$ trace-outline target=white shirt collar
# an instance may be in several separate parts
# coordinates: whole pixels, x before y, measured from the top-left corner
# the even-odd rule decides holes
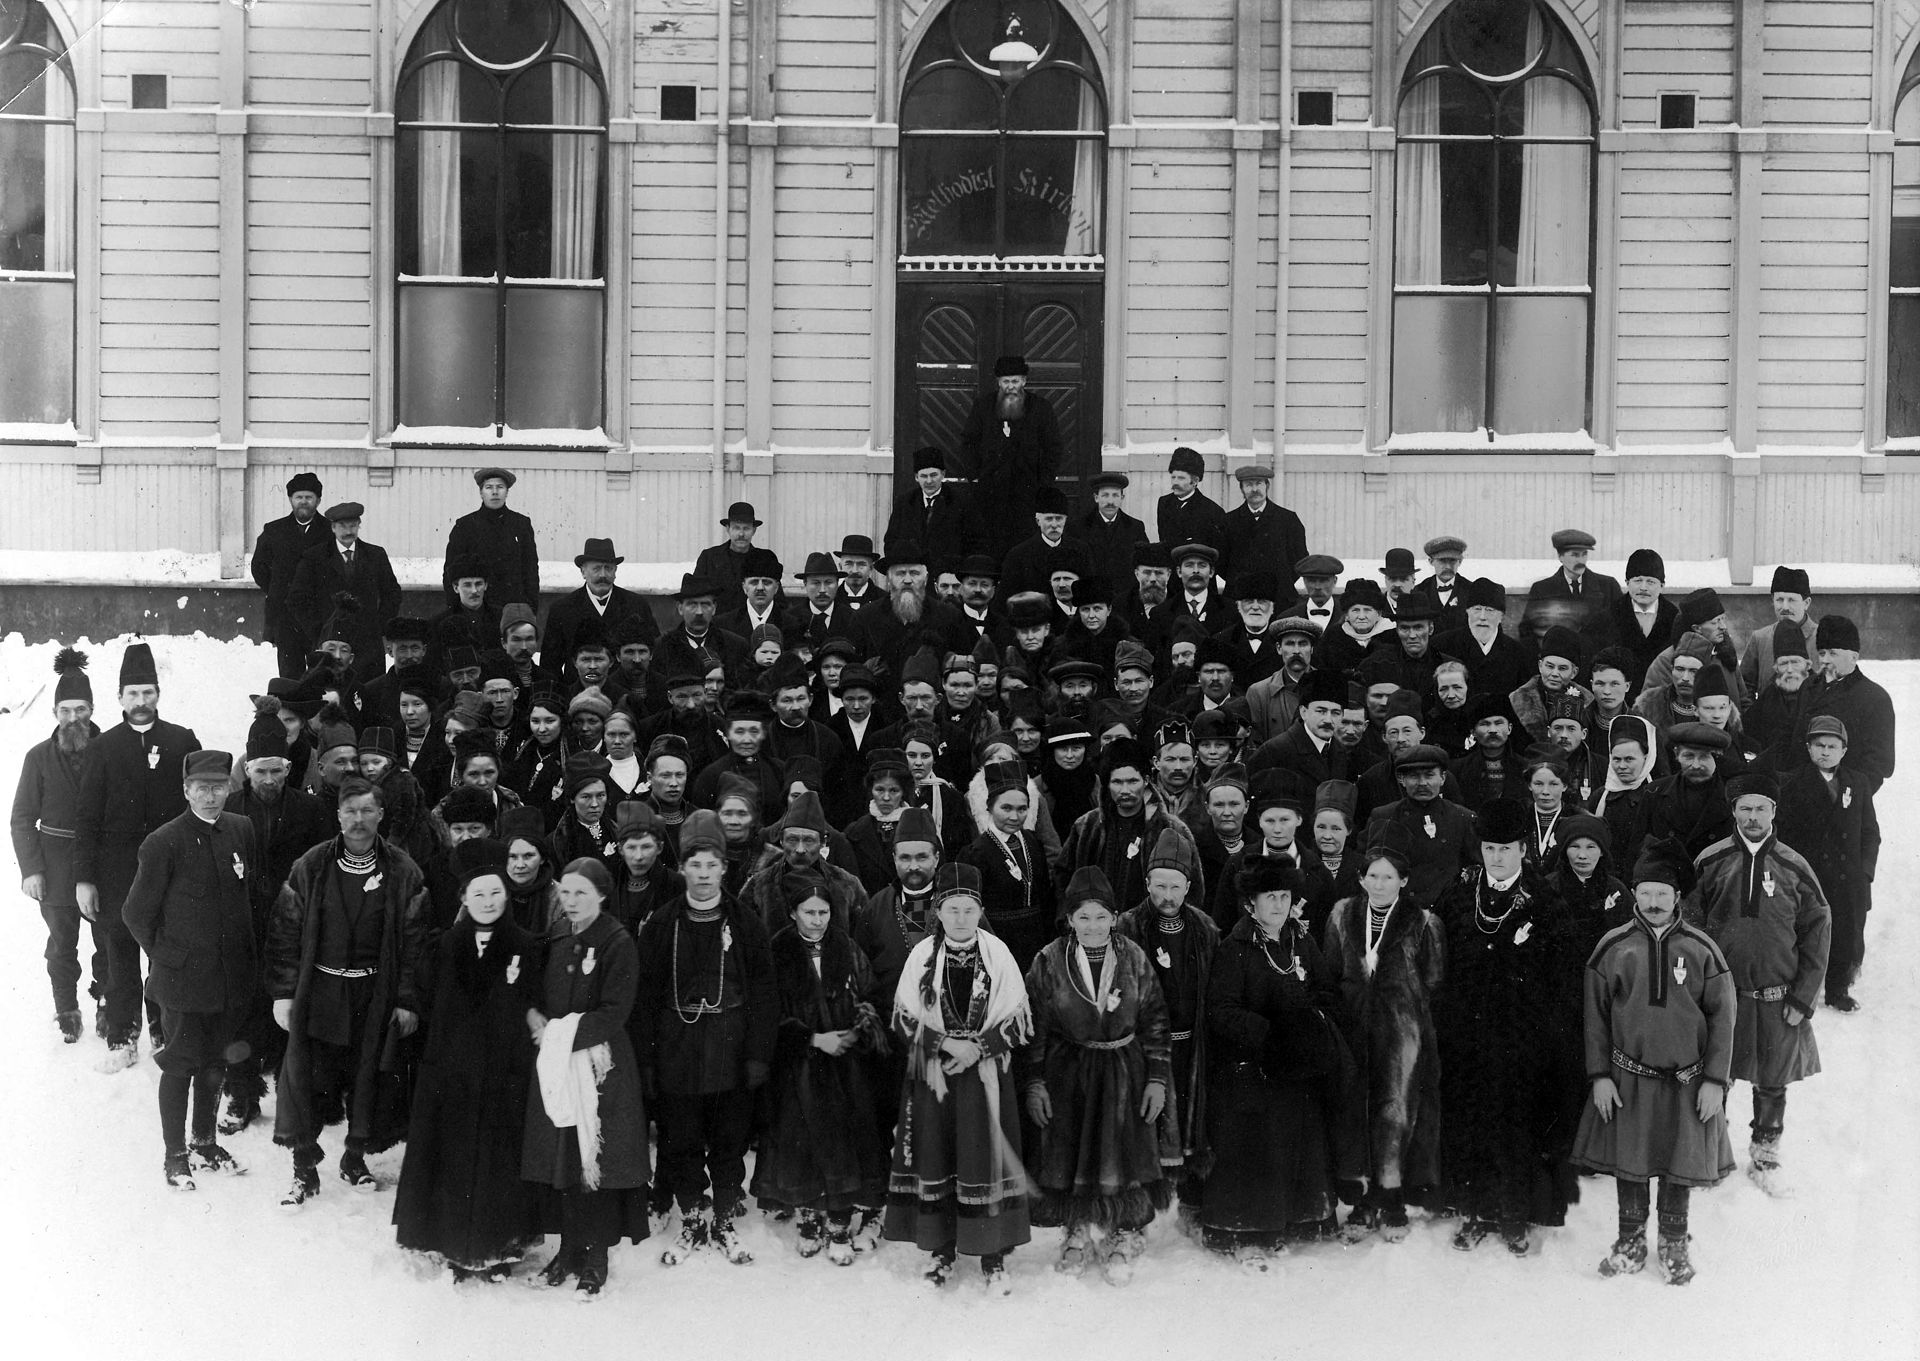
[[[1503,881],[1494,880],[1490,874],[1487,879],[1488,886],[1497,892],[1503,892],[1510,888],[1520,876],[1521,870],[1516,870],[1514,874]]]

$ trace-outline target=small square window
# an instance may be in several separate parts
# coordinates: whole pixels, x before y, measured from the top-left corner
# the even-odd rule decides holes
[[[660,111],[659,116],[662,121],[697,121],[698,89],[695,85],[672,84],[660,86]]]
[[[1301,90],[1296,93],[1296,124],[1300,126],[1331,126],[1335,123],[1334,108],[1334,92],[1325,90]]]
[[[131,107],[135,109],[168,109],[168,77],[164,74],[132,74],[131,79]]]
[[[1663,93],[1658,96],[1658,124],[1661,129],[1691,129],[1696,126],[1697,108],[1697,95],[1690,93]]]

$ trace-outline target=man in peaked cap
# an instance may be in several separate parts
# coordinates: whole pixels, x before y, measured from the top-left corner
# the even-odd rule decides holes
[[[1447,755],[1437,747],[1421,743],[1394,757],[1393,767],[1400,798],[1372,810],[1361,844],[1368,848],[1384,844],[1400,849],[1412,866],[1409,893],[1420,906],[1431,910],[1447,888],[1459,879],[1461,870],[1479,864],[1479,844],[1482,839],[1470,810],[1443,797],[1448,768]]]
[[[299,472],[285,483],[290,513],[263,526],[255,542],[251,558],[251,573],[264,595],[263,626],[266,640],[276,646],[278,674],[291,679],[302,674],[310,641],[303,628],[288,607],[287,600],[302,555],[327,538],[326,522],[317,514],[323,486],[314,472]]]
[[[1323,635],[1338,625],[1341,615],[1342,603],[1335,595],[1340,575],[1345,569],[1344,563],[1338,558],[1325,554],[1309,554],[1293,563],[1290,569],[1292,578],[1300,583],[1305,593],[1282,612],[1284,617],[1304,617],[1318,625]]]
[[[1424,597],[1435,609],[1435,633],[1439,634],[1465,627],[1465,590],[1468,579],[1461,574],[1460,568],[1469,547],[1465,540],[1453,535],[1440,535],[1427,540],[1422,549],[1431,570],[1430,575],[1417,581],[1409,594]]]
[[[1054,488],[1065,451],[1054,406],[1047,397],[1028,389],[1029,367],[1023,356],[1003,355],[994,364],[994,387],[977,395],[962,431],[960,459],[955,474],[971,478],[980,504],[994,508],[987,525],[990,553],[1000,559],[1024,533],[1036,508],[1035,496],[1042,488]]]
[[[1273,473],[1266,464],[1248,463],[1237,468],[1234,474],[1243,502],[1224,515],[1225,541],[1222,547],[1221,570],[1232,592],[1248,572],[1270,570],[1278,564],[1293,564],[1309,554],[1306,532],[1297,513],[1269,499]],[[1276,610],[1286,610],[1297,598],[1290,573],[1284,581],[1276,574],[1277,597],[1274,602]]]
[[[929,446],[916,451],[910,460],[914,485],[895,499],[882,544],[889,552],[899,543],[920,544],[935,560],[956,559],[985,551],[989,540],[975,506],[973,489],[947,483],[947,460],[944,450]]]
[[[1068,526],[1068,537],[1084,546],[1092,573],[1111,587],[1116,608],[1123,611],[1131,600],[1134,584],[1134,549],[1149,542],[1145,524],[1125,511],[1123,502],[1131,480],[1119,470],[1103,470],[1086,481],[1095,504]]]
[[[140,948],[123,920],[123,907],[138,870],[139,848],[147,836],[186,810],[181,774],[187,757],[201,748],[194,732],[158,717],[160,690],[153,655],[144,641],[128,645],[120,669],[118,694],[125,721],[95,739],[84,766],[76,812],[73,863],[76,899],[82,915],[97,924],[104,938],[107,969],[104,1024],[109,1053],[100,1070],[114,1073],[135,1063],[143,995]]]
[[[1782,778],[1776,825],[1781,841],[1797,850],[1812,867],[1832,911],[1833,931],[1824,983],[1826,1005],[1847,1013],[1860,1007],[1851,992],[1864,956],[1864,924],[1869,913],[1882,836],[1871,790],[1872,780],[1846,768],[1849,735],[1843,721],[1825,713],[1807,721],[1804,746],[1810,761]]]
[[[355,677],[364,682],[382,670],[381,630],[386,621],[401,612],[401,591],[385,549],[359,538],[364,508],[357,502],[344,502],[330,507],[324,512],[333,533],[328,540],[312,544],[300,558],[288,596],[288,607],[304,629],[305,637],[313,640],[334,610],[341,594],[349,594],[356,603],[351,640],[355,657]]]
[[[1551,535],[1552,545],[1560,560],[1559,570],[1531,585],[1521,626],[1523,639],[1536,639],[1553,625],[1565,625],[1581,635],[1594,652],[1611,644],[1612,609],[1623,593],[1619,581],[1588,566],[1588,558],[1597,541],[1585,530],[1563,529]]]
[[[448,536],[442,585],[449,605],[457,604],[453,567],[458,559],[478,560],[489,585],[489,599],[496,609],[514,602],[537,608],[540,594],[539,559],[533,524],[528,517],[507,507],[508,493],[518,478],[504,467],[492,466],[477,469],[473,475],[480,499],[479,507],[456,520]]]
[[[1183,541],[1172,547],[1169,557],[1174,569],[1171,598],[1173,618],[1190,618],[1204,634],[1229,626],[1232,617],[1224,596],[1216,587],[1220,554],[1212,544],[1201,541]]]
[[[1748,696],[1755,696],[1771,677],[1776,635],[1782,630],[1790,628],[1799,632],[1809,655],[1814,651],[1818,621],[1811,612],[1812,596],[1810,577],[1804,569],[1781,565],[1775,567],[1769,584],[1774,617],[1772,622],[1753,630],[1741,655],[1737,673]]]
[[[1222,507],[1199,488],[1206,471],[1204,458],[1190,446],[1179,446],[1173,451],[1168,464],[1169,492],[1159,498],[1156,508],[1157,541],[1170,547],[1202,542],[1221,554],[1227,549],[1229,534],[1226,513]]]

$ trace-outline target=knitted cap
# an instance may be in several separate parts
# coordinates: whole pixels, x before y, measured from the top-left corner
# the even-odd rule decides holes
[[[1191,885],[1200,878],[1198,856],[1193,844],[1170,828],[1161,831],[1147,862],[1147,870],[1166,869],[1179,871]]]

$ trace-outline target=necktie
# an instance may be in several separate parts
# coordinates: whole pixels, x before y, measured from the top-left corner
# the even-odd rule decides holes
[[[350,548],[343,551],[344,560],[348,566],[352,566],[354,559],[354,550]]]
[[[1571,593],[1573,598],[1577,599],[1581,598],[1583,591],[1583,578],[1576,577],[1571,580]]]

